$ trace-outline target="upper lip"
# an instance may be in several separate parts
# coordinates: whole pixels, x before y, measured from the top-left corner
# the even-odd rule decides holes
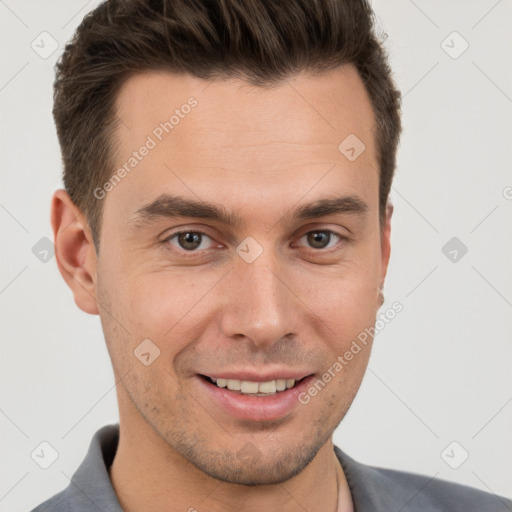
[[[297,370],[284,369],[282,370],[276,370],[269,372],[251,370],[241,371],[229,371],[201,373],[201,375],[215,379],[230,379],[243,381],[260,382],[266,382],[279,379],[292,379],[299,380],[312,374],[314,372]]]

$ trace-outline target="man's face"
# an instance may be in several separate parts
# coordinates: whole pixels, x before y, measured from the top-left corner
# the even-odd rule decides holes
[[[343,67],[320,76],[301,75],[271,89],[256,88],[238,80],[207,82],[184,75],[149,73],[130,77],[118,96],[117,170],[138,150],[137,162],[103,199],[103,214],[96,280],[97,297],[107,344],[117,379],[122,429],[142,425],[169,446],[173,457],[183,457],[208,474],[229,482],[262,484],[283,481],[300,472],[325,444],[348,409],[358,389],[368,362],[370,344],[355,356],[306,405],[298,399],[347,351],[360,332],[374,324],[389,254],[389,231],[380,232],[378,194],[379,182],[372,109],[360,78],[353,67]],[[207,378],[258,382],[291,379],[306,378],[295,387],[266,397],[218,387]],[[190,208],[180,212],[186,201],[212,205],[234,222],[201,214]],[[341,153],[337,146],[352,133],[367,146],[355,161],[350,150]],[[322,211],[300,210],[304,206],[339,198]],[[160,127],[178,108],[179,120],[168,133]],[[241,383],[242,391],[255,390],[254,385]],[[138,149],[145,144],[150,148],[143,158]]]

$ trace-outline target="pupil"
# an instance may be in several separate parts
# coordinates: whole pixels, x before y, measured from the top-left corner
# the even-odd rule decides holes
[[[198,233],[186,232],[179,235],[179,241],[181,246],[185,249],[195,249],[200,243],[201,235]]]
[[[321,248],[325,247],[328,243],[329,239],[329,234],[324,232],[313,232],[308,235],[309,241],[313,247],[317,248]]]

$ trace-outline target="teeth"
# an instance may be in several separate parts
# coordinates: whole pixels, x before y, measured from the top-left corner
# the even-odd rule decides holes
[[[221,378],[215,379],[210,379],[215,382],[218,387],[222,388],[226,388],[232,391],[238,391],[244,394],[273,394],[291,388],[295,385],[295,379],[279,379],[270,381],[262,382],[243,381],[234,379],[225,379]]]
[[[227,388],[234,391],[240,391],[241,389],[241,380],[227,379]]]
[[[243,381],[241,381],[241,392],[244,393],[248,393],[252,394],[254,393],[258,393],[259,386],[257,382]]]
[[[278,391],[282,391],[286,389],[286,379],[277,379],[276,382],[276,390]]]
[[[267,382],[259,383],[258,388],[258,392],[261,393],[275,393],[276,391],[276,381],[271,381]]]

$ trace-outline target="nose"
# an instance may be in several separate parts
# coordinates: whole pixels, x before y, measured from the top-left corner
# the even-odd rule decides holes
[[[231,338],[248,339],[257,347],[264,348],[276,343],[284,338],[297,335],[301,316],[300,307],[301,302],[295,294],[290,283],[289,273],[285,272],[285,265],[280,265],[273,255],[266,251],[250,264],[240,258],[236,258],[233,269],[227,277],[224,286],[223,293],[225,298],[221,312],[221,326],[224,336]]]

